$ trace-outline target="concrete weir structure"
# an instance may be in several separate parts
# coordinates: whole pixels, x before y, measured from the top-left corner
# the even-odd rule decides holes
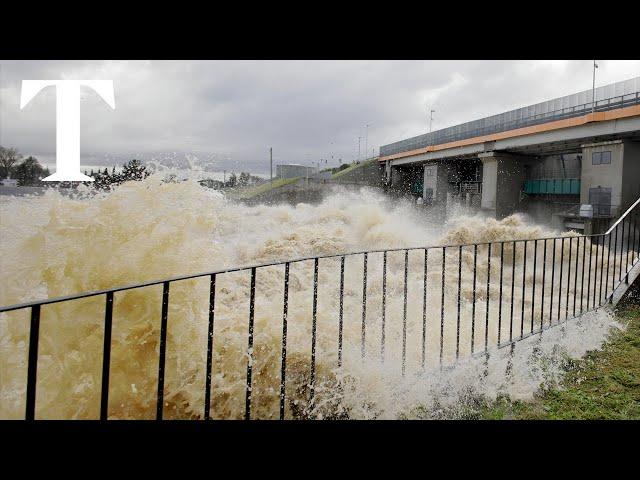
[[[379,159],[384,168],[386,185],[390,192],[422,198],[432,209],[446,211],[457,203],[476,208],[500,219],[518,211],[529,213],[537,220],[588,233],[602,230],[640,195],[640,76],[629,80],[597,88],[594,95],[591,90],[458,125],[382,146]]]

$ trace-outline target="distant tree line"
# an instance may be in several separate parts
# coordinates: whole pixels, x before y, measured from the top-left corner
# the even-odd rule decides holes
[[[23,156],[14,148],[6,148],[0,145],[0,181],[9,178],[16,179],[19,186],[34,186],[41,185],[41,179],[50,175],[49,169],[41,165],[35,157],[30,156],[23,160]]]
[[[251,175],[247,172],[242,172],[238,175],[232,172],[227,180],[223,181],[211,179],[205,179],[198,182],[203,186],[215,189],[222,189],[248,186],[258,184],[265,180],[263,178]]]
[[[8,178],[16,179],[18,186],[39,186],[43,185],[42,179],[50,175],[49,169],[41,165],[35,157],[30,156],[23,160],[22,155],[14,148],[7,148],[0,146],[0,180]],[[122,171],[117,172],[114,165],[110,171],[106,166],[103,170],[84,172],[85,174],[94,178],[94,182],[84,182],[85,185],[101,190],[107,190],[128,181],[142,181],[150,174],[140,160],[133,159],[123,165]],[[251,186],[263,182],[262,178],[251,175],[247,172],[242,172],[237,176],[234,172],[224,181],[209,179],[202,180],[198,183],[204,186],[215,189],[220,189]],[[67,186],[73,188],[78,184],[66,184],[70,182],[61,182],[61,186]],[[176,181],[174,177],[166,181]]]
[[[0,181],[8,178],[17,179],[17,186],[43,186],[42,179],[50,175],[49,169],[41,165],[35,157],[30,156],[23,160],[22,156],[16,148],[7,148],[0,146]],[[106,167],[103,171],[94,172],[93,170],[89,173],[85,170],[84,174],[94,178],[94,182],[83,182],[89,186],[104,190],[128,181],[142,181],[150,174],[140,160],[134,159],[124,164],[121,172],[116,172],[115,165],[110,172]],[[74,187],[78,184],[73,185],[68,182],[60,182],[60,186]]]
[[[128,181],[143,181],[149,174],[146,169],[146,166],[142,164],[139,160],[134,159],[126,163],[125,163],[121,172],[117,172],[114,165],[110,173],[107,167],[102,171],[94,172],[92,169],[90,173],[85,172],[85,174],[94,178],[94,182],[85,182],[85,184],[90,185],[97,189],[106,190]]]

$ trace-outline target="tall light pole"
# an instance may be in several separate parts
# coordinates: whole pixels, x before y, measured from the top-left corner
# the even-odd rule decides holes
[[[432,109],[430,111],[430,119],[429,128],[429,132],[432,133],[432,129],[433,113],[436,111]]]
[[[335,146],[335,143],[336,142],[332,141],[330,143],[330,149],[329,156],[332,162],[333,162],[334,154],[333,154]],[[327,161],[326,163],[328,163]]]
[[[593,62],[593,75],[592,94],[592,114],[595,110],[595,80],[596,70],[598,66],[595,59]]]
[[[361,141],[362,137],[360,135],[358,138],[358,155],[357,159],[358,163],[360,161],[361,151]]]
[[[272,147],[270,147],[270,182],[272,185],[273,181],[273,160],[272,151]]]
[[[366,130],[365,137],[365,158],[364,160],[366,161],[368,153],[367,147],[368,141],[368,128],[370,125],[371,124],[366,124],[365,129]]]

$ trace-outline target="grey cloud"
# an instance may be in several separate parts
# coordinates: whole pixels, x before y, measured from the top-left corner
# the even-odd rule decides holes
[[[116,111],[111,111],[94,92],[84,93],[81,136],[83,163],[122,161],[135,155],[144,158],[192,153],[217,168],[244,168],[259,172],[268,171],[268,148],[273,145],[275,161],[306,163],[332,155],[345,161],[355,160],[358,150],[358,136],[365,136],[365,124],[369,123],[369,149],[426,131],[428,127],[427,104],[436,110],[433,127],[436,129],[589,88],[591,84],[591,61],[548,62],[540,61],[85,61],[1,61],[0,66],[0,144],[19,148],[20,152],[53,159],[55,155],[55,99],[53,91],[43,92],[23,111],[19,111],[19,89],[21,79],[64,78],[113,78],[116,91]],[[601,85],[636,76],[640,73],[640,61],[600,61],[597,80]]]

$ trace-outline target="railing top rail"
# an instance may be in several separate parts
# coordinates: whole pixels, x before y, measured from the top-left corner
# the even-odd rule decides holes
[[[610,234],[625,217],[640,203],[640,198],[638,198],[625,212],[605,233],[606,236],[606,234]]]

